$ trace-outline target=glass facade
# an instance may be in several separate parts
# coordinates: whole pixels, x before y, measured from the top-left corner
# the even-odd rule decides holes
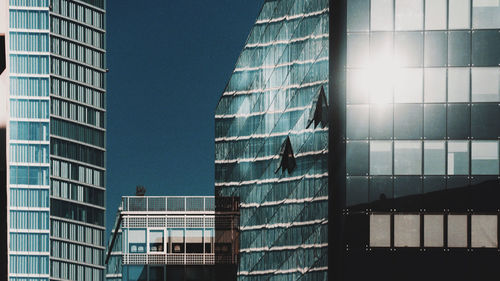
[[[499,176],[498,154],[500,127],[498,120],[500,116],[500,51],[498,45],[500,38],[500,5],[498,1],[466,0],[348,0],[347,5],[347,52],[346,127],[347,141],[346,170],[347,182],[352,184],[347,189],[347,198],[356,204],[372,202],[381,198],[392,198],[423,193],[429,190],[455,188],[456,179],[464,179],[464,186],[494,178]],[[444,179],[445,184],[435,188],[426,187],[426,180],[435,177]],[[412,181],[412,187],[398,185],[403,181]],[[383,180],[385,187],[380,193],[379,184]]]
[[[51,192],[50,196],[51,224],[51,277],[58,279],[81,280],[103,280],[105,275],[104,258],[105,253],[104,234],[105,230],[104,219],[105,208],[104,201],[105,181],[105,66],[105,1],[83,1],[51,0],[50,27],[50,71],[51,76],[50,139]]]
[[[104,237],[105,114],[105,0],[8,0],[10,93],[9,148],[9,250],[9,280],[104,280]]]
[[[49,49],[48,45],[49,29],[49,1],[32,1],[31,5],[23,1],[10,1],[9,3],[9,50],[10,88],[9,157],[8,166],[10,179],[8,184],[9,198],[9,281],[33,279],[38,281],[49,280],[50,269],[49,264],[50,249],[49,238],[49,210],[49,117],[50,113],[49,102]]]
[[[216,196],[236,196],[240,198],[240,260],[238,272],[238,280],[327,280],[328,222],[328,129],[325,118],[327,105],[322,102],[328,100],[328,65],[329,23],[328,0],[281,0],[265,2],[216,109],[215,122],[215,176]]]

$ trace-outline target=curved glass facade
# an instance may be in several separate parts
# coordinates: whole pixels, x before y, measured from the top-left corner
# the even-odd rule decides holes
[[[314,126],[308,126],[309,120],[314,118],[316,105],[322,88],[328,98],[328,64],[329,24],[328,1],[281,0],[265,2],[236,65],[235,69],[216,109],[215,124],[215,166],[216,196],[238,196],[240,200],[240,261],[238,273],[238,280],[323,280],[327,280],[328,218],[328,127],[317,119]]]

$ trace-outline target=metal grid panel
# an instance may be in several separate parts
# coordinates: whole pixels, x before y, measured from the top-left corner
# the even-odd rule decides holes
[[[204,198],[202,197],[197,197],[189,198],[190,197],[186,198],[186,211],[203,211],[204,209]]]
[[[148,227],[165,227],[165,217],[148,217]]]
[[[146,217],[132,217],[128,218],[128,227],[146,227],[147,225]]]
[[[195,227],[200,228],[204,227],[204,224],[203,217],[187,217],[186,220],[186,227]]]
[[[167,217],[167,227],[185,227],[185,218],[183,217]]]
[[[151,211],[165,211],[166,209],[166,201],[165,197],[152,197],[148,198],[148,210]]]
[[[167,197],[167,210],[170,211],[185,211],[185,199],[184,197],[180,198],[174,197]]]
[[[213,217],[205,217],[205,227],[215,227],[215,218]]]
[[[128,205],[129,211],[146,211],[147,209],[147,198],[143,197],[135,197],[133,198],[131,197],[127,199],[129,200]]]

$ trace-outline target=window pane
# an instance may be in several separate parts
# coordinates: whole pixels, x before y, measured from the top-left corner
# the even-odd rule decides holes
[[[346,109],[347,121],[347,126],[346,130],[348,139],[368,139],[368,132],[369,110],[369,105],[347,105]]]
[[[469,68],[448,68],[448,102],[468,102],[469,100],[470,77],[469,72]]]
[[[446,102],[446,68],[426,68],[424,71],[424,98],[425,102]]]
[[[470,104],[448,104],[447,113],[448,111],[447,122],[447,134],[449,139],[468,139],[470,136]]]
[[[371,214],[370,217],[370,247],[390,247],[391,239],[391,220],[390,215],[381,215]]]
[[[347,2],[347,32],[354,31],[368,31],[369,23],[369,0],[351,0]]]
[[[362,81],[367,81],[368,77],[367,76],[367,71],[359,69],[347,69],[346,75],[347,81],[346,90],[347,94],[346,95],[346,99],[348,104],[361,103],[366,103],[368,99],[368,83]]]
[[[347,205],[350,206],[366,203],[368,202],[368,177],[348,177],[346,180],[346,185]]]
[[[447,21],[447,0],[425,0],[425,26],[427,30],[442,30],[446,29]]]
[[[395,104],[394,125],[394,133],[395,139],[422,139],[422,124],[423,114],[422,110],[423,106],[420,104]]]
[[[497,30],[480,30],[472,32],[472,66],[498,66],[500,63],[500,48],[497,46],[500,46],[500,32]]]
[[[448,163],[448,175],[469,175],[469,154],[468,141],[448,141],[448,155],[447,159]]]
[[[470,0],[449,0],[449,29],[466,29],[470,27]]]
[[[480,248],[498,248],[498,219],[496,215],[471,215],[471,247]]]
[[[448,215],[448,247],[467,247],[467,215]]]
[[[369,35],[371,36],[370,43],[370,57],[371,67],[384,67],[391,64],[393,60],[393,32],[373,32]],[[393,79],[393,77],[390,78]]]
[[[158,230],[160,231],[150,231],[150,237],[149,241],[150,249],[148,249],[152,252],[162,252],[164,248],[164,235],[162,230]]]
[[[394,217],[394,247],[420,247],[420,215],[411,215],[396,214]]]
[[[422,145],[420,141],[395,141],[394,146],[395,153],[394,158],[394,175],[421,175],[422,155]]]
[[[472,83],[472,102],[496,102],[500,101],[500,68],[484,67],[486,68],[475,68],[477,67],[471,69]]]
[[[347,65],[350,67],[359,67],[366,66],[368,62],[369,54],[369,38],[368,33],[364,34],[347,34]]]
[[[445,175],[445,163],[446,165],[445,158],[445,141],[424,141],[424,175]]]
[[[397,32],[395,38],[395,63],[399,66],[422,66],[423,62],[423,36],[422,32]]]
[[[346,169],[347,175],[362,176],[368,175],[368,141],[348,141],[346,147],[346,152],[347,156],[346,163]]]
[[[393,0],[371,0],[371,31],[389,30],[393,30]]]
[[[471,159],[472,165],[472,175],[499,175],[499,162],[498,145],[498,141],[472,141],[471,147],[472,151]]]
[[[371,141],[370,146],[370,175],[392,175],[392,141]]]
[[[444,245],[443,236],[444,238],[444,219],[443,215],[424,215],[424,247],[443,247]]]
[[[423,27],[423,0],[396,0],[396,30],[421,30]]]
[[[447,32],[442,31],[433,31],[425,33],[425,66],[447,66]]]
[[[446,177],[444,176],[425,176],[424,179],[424,193],[427,193],[436,191],[445,190],[446,188]],[[443,208],[442,204],[439,204],[439,201],[432,200],[435,198],[431,198],[427,197],[424,201],[426,205],[430,208],[432,206],[438,207],[436,208],[441,209]],[[438,206],[435,206],[436,204],[437,203]]]
[[[473,0],[473,28],[500,28],[500,1],[496,0]]]
[[[413,195],[420,194],[422,193],[422,178],[419,176],[398,176],[394,178],[394,197],[397,198]],[[403,204],[402,204],[397,208],[409,208]],[[415,203],[414,201],[415,205],[420,205],[421,203]],[[421,198],[416,198],[413,200],[418,200]]]
[[[445,104],[424,104],[424,139],[445,139],[446,135],[446,110],[447,108]]]
[[[423,87],[423,73],[422,69],[414,68],[405,68],[403,69],[397,69],[397,78],[395,84],[394,99],[396,103],[422,103]]]
[[[375,176],[377,177],[372,177],[370,178],[369,187],[369,198],[370,202],[376,201],[379,200],[389,199],[393,198],[393,181],[392,177],[386,176]]]
[[[480,104],[472,104],[471,111],[471,134],[474,139],[498,139],[500,136],[500,107],[498,104],[490,103],[484,103]]]
[[[391,139],[393,136],[393,104],[375,104],[370,106],[370,137],[373,139]]]
[[[130,229],[128,232],[128,236],[129,252],[132,253],[145,253],[146,251],[146,230],[142,230]]]
[[[471,41],[470,43],[471,38],[470,31],[450,31],[448,35],[448,62],[449,66],[470,66],[470,48]]]

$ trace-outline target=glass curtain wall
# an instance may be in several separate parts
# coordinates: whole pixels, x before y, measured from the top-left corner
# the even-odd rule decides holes
[[[347,5],[347,78],[346,96],[347,148],[347,204],[351,205],[480,184],[497,179],[499,174],[500,98],[500,5],[498,1],[466,0],[348,0]]]
[[[9,0],[9,25],[10,79],[10,102],[9,167],[10,171],[9,194],[9,281],[26,280],[49,280],[49,113],[49,18],[48,1],[21,1]]]
[[[50,18],[50,39],[51,109],[50,131],[51,203],[51,277],[56,279],[83,280],[104,280],[104,256],[105,252],[104,235],[105,149],[105,19],[105,0],[90,0],[72,1],[66,0],[50,0],[51,7]]]
[[[327,168],[328,146],[328,130],[323,119],[308,127],[309,119],[323,116],[314,110],[328,97],[328,58],[329,16],[327,0],[282,0],[265,2],[216,109],[215,124],[215,166],[216,196],[240,196],[240,262],[238,272],[238,280],[327,280],[327,261],[328,179]]]

